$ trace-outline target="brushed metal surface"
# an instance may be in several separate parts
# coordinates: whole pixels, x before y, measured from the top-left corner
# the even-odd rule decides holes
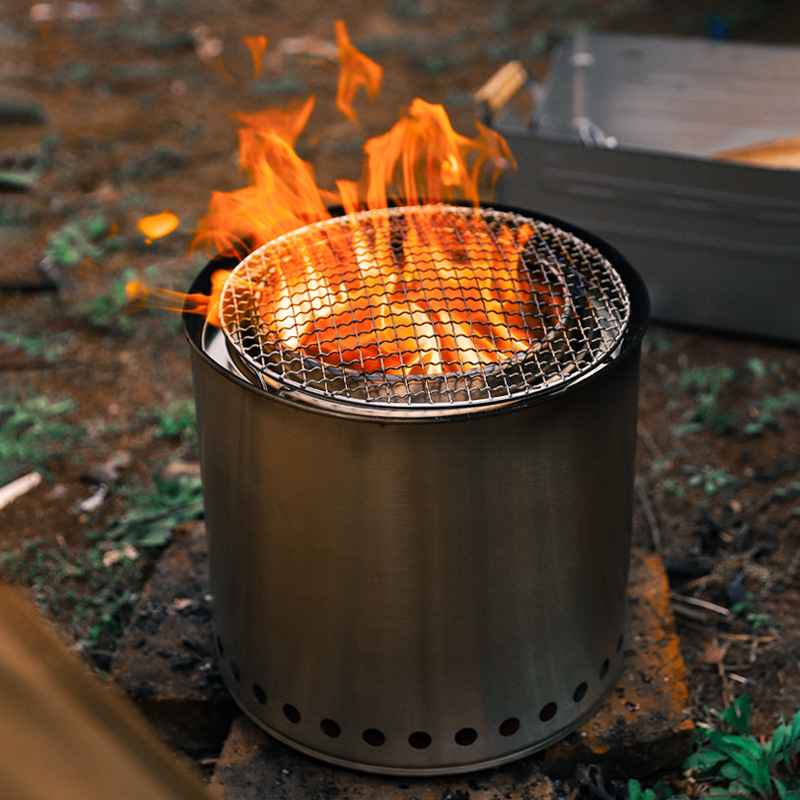
[[[671,37],[594,33],[570,38],[556,48],[533,120],[521,120],[509,106],[488,122],[506,139],[521,169],[506,171],[498,181],[496,199],[525,207],[546,207],[551,214],[592,231],[622,251],[647,282],[654,317],[665,321],[800,342],[800,170],[755,165],[717,158],[719,152],[797,134],[800,99],[800,49],[794,46]]]
[[[425,774],[466,771],[510,760],[559,739],[585,719],[613,686],[621,661],[630,541],[640,342],[647,315],[645,294],[631,336],[618,358],[582,382],[554,395],[480,412],[434,418],[370,417],[323,411],[257,387],[216,363],[201,346],[201,324],[185,316],[191,348],[200,441],[218,653],[226,684],[242,709],[276,738],[326,760],[375,772]]]

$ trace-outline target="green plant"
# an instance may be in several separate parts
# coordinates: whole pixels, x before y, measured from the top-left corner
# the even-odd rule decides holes
[[[51,363],[62,357],[67,351],[66,343],[75,336],[72,332],[56,334],[44,334],[40,328],[34,331],[30,329],[34,326],[18,325],[15,330],[0,331],[0,342],[10,348],[20,350],[29,358],[43,358],[46,362]]]
[[[114,522],[105,534],[109,540],[124,544],[129,544],[139,547],[160,548],[167,544],[171,537],[174,527],[179,523],[196,519],[202,514],[203,506],[202,488],[199,476],[183,475],[172,481],[156,481],[153,489],[148,491],[133,491],[125,499],[125,510],[122,517]]]
[[[711,496],[727,488],[737,488],[740,484],[739,478],[727,472],[724,468],[707,466],[702,468],[690,466],[684,466],[681,471],[689,475],[686,484],[688,488],[702,487],[706,495]]]
[[[791,483],[788,487],[780,487],[775,489],[773,494],[776,499],[783,500],[797,498],[800,494],[800,481],[796,481]],[[800,516],[800,506],[796,506],[793,510],[793,514],[796,516]]]
[[[67,77],[70,82],[79,84],[87,82],[94,75],[95,71],[94,67],[87,63],[83,62],[75,62],[68,65],[66,69],[66,73]]]
[[[791,410],[800,410],[800,392],[792,390],[787,390],[778,395],[768,395],[764,397],[754,405],[750,413],[750,421],[743,425],[743,433],[750,435],[760,434],[766,427],[771,426],[782,430],[782,421],[779,415]]]
[[[131,615],[134,601],[143,583],[145,573],[171,537],[175,526],[182,522],[198,518],[202,512],[202,495],[199,477],[183,476],[173,481],[156,482],[154,488],[133,490],[123,495],[123,515],[104,530],[88,534],[91,546],[73,550],[64,543],[44,538],[24,542],[14,551],[0,555],[0,577],[28,587],[41,609],[60,622],[83,649],[86,656],[102,667],[113,651]]]
[[[651,788],[643,789],[639,781],[634,779],[630,779],[627,786],[628,790],[628,800],[663,800],[667,798],[672,798],[672,800],[688,800],[688,796],[684,794],[677,795],[664,784],[659,781]]]
[[[80,430],[62,419],[75,408],[74,403],[68,399],[52,400],[43,395],[35,395],[23,401],[9,400],[0,401],[0,484],[5,483],[26,470],[42,467],[48,458],[74,440],[80,435]]]
[[[53,544],[48,538],[25,541],[15,553],[5,553],[0,563],[0,576],[28,587],[39,607],[61,623],[66,631],[78,640],[89,656],[113,651],[132,610],[133,598],[143,582],[139,553],[133,549],[121,552],[118,558],[109,559],[108,554],[112,552],[107,544],[90,548],[85,551],[73,551],[65,543]]]
[[[120,247],[120,240],[116,237],[108,237],[112,227],[105,214],[98,212],[88,217],[69,221],[48,237],[48,245],[44,256],[51,258],[60,267],[66,269],[75,268],[85,258],[99,259],[112,249]]]
[[[680,437],[709,428],[719,434],[738,432],[750,436],[759,434],[769,427],[782,429],[784,415],[788,412],[800,413],[800,391],[786,388],[777,393],[765,393],[770,385],[786,386],[790,379],[785,373],[784,366],[778,363],[766,363],[760,358],[750,358],[743,366],[735,368],[718,365],[696,368],[685,368],[680,375],[679,384],[681,388],[694,393],[694,404],[683,416],[682,423],[673,428],[673,435]],[[761,391],[762,395],[746,406],[733,409],[732,398],[726,398],[726,403],[721,402],[723,393],[728,386],[735,383],[739,386]]]
[[[753,631],[772,626],[772,618],[767,614],[755,611],[755,598],[752,592],[748,591],[744,599],[732,605],[731,610],[732,614],[743,617],[750,625]]]
[[[126,269],[120,277],[109,279],[107,290],[96,294],[91,300],[84,303],[79,307],[80,314],[92,327],[104,330],[112,330],[125,335],[131,335],[134,330],[134,325],[130,315],[126,313],[128,298],[126,292],[126,284],[137,276],[133,269]]]
[[[750,706],[748,696],[737,698],[723,713],[715,713],[716,718],[724,724],[724,729],[718,729],[709,723],[698,723],[696,734],[698,749],[684,764],[685,773],[693,780],[711,785],[707,796],[727,797],[733,800],[751,800],[755,798],[787,800],[800,800],[800,710],[789,725],[781,721],[770,740],[761,742],[750,733]]]
[[[684,369],[679,380],[681,388],[695,392],[695,406],[684,414],[683,423],[673,428],[673,435],[682,436],[710,427],[717,433],[724,433],[733,429],[733,424],[728,413],[719,409],[719,399],[723,386],[733,380],[737,370],[719,365],[713,365],[708,367]]]
[[[779,499],[783,499],[794,498],[800,495],[800,481],[794,481],[786,487],[779,487],[774,490],[774,496]]]
[[[469,59],[467,55],[455,48],[449,52],[445,51],[433,53],[420,54],[415,60],[418,66],[428,74],[436,76],[448,71],[464,67],[468,63]]]
[[[156,410],[155,417],[158,424],[157,436],[168,438],[179,438],[185,443],[192,444],[197,441],[196,430],[195,403],[190,397],[171,402],[166,408]]]
[[[683,500],[686,495],[686,486],[682,483],[672,478],[667,478],[662,481],[662,486],[665,491],[673,495],[677,500]]]
[[[752,357],[747,361],[745,366],[747,370],[755,379],[760,380],[766,377],[769,371],[768,367],[761,358],[756,357]]]

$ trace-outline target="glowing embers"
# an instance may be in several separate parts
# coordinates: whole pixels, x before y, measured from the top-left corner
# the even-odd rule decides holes
[[[274,240],[243,260],[225,284],[220,303],[220,321],[235,349],[260,374],[268,373],[301,388],[328,396],[377,402],[448,403],[509,397],[551,380],[555,340],[560,354],[567,339],[565,328],[580,306],[587,306],[586,291],[594,276],[573,268],[590,260],[569,250],[586,246],[561,231],[569,242],[554,244],[534,221],[516,214],[486,209],[432,205],[365,211],[319,222]],[[575,365],[576,354],[568,354],[560,370]]]

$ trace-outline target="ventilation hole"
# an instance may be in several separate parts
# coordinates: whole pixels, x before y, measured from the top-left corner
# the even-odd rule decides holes
[[[467,727],[459,730],[455,735],[454,739],[457,744],[461,746],[468,746],[474,743],[477,738],[477,732],[475,729]]]
[[[501,723],[498,730],[501,736],[507,737],[515,734],[520,729],[520,721],[516,718],[509,718]]]
[[[539,714],[539,718],[542,722],[546,722],[552,719],[556,715],[557,711],[557,704],[554,702],[549,702],[542,708]]]
[[[599,673],[599,677],[601,680],[604,679],[608,672],[610,665],[609,659],[605,659],[601,666]]]
[[[581,701],[585,696],[588,689],[588,686],[586,682],[583,682],[577,686],[573,694],[573,701],[577,703]]]
[[[625,636],[621,635],[620,636],[617,643],[616,649],[616,653],[618,656],[621,652],[623,647],[624,641],[624,637]]]
[[[427,733],[422,731],[418,731],[411,734],[408,738],[409,745],[413,748],[420,750],[428,748],[431,744],[432,740],[430,735]]]
[[[285,704],[283,707],[283,713],[287,720],[294,724],[300,723],[301,716],[297,708],[290,704]]]
[[[371,728],[365,730],[362,735],[363,740],[369,745],[375,747],[381,747],[385,742],[385,735],[379,730]]]
[[[253,684],[252,689],[253,694],[258,703],[262,704],[262,705],[266,704],[267,698],[266,694],[263,688],[258,684]]]
[[[331,738],[338,738],[341,734],[341,728],[335,721],[328,719],[323,719],[320,723],[320,728],[325,735]]]
[[[231,672],[235,680],[238,682],[241,680],[241,674],[237,663],[232,661],[230,665]]]
[[[216,640],[216,646],[218,653],[220,657],[224,657],[224,647],[222,642],[220,638],[217,636],[215,642]]]

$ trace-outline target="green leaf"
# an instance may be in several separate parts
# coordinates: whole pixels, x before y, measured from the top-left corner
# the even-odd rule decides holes
[[[751,737],[742,736],[730,734],[723,734],[721,737],[722,745],[718,745],[724,752],[728,752],[732,756],[739,756],[756,761],[761,760],[765,755],[764,751],[759,743]]]
[[[733,781],[728,787],[729,796],[737,798],[742,798],[742,800],[753,800],[754,794],[752,787],[740,781]]]
[[[738,780],[749,786],[761,796],[767,798],[770,793],[770,775],[768,763],[766,756],[760,745],[751,738],[732,736],[726,736],[724,742],[719,748],[727,753],[733,763],[724,765],[719,771],[724,777],[732,781]]]
[[[725,798],[728,800],[752,800],[752,796],[747,791],[740,787],[734,788],[736,786],[732,784],[731,786],[725,787],[712,787],[708,792],[707,797],[714,797]]]
[[[141,537],[137,539],[137,544],[144,547],[154,547],[159,548],[165,546],[171,538],[175,526],[179,520],[168,518],[157,523],[152,524]]]
[[[731,757],[738,767],[738,774],[732,775],[732,780],[738,780],[765,798],[770,796],[771,785],[772,781],[766,760],[754,761],[745,754],[732,752]]]
[[[628,800],[646,800],[639,781],[631,778],[628,782]]]
[[[735,781],[742,774],[739,766],[731,761],[728,761],[717,770],[720,776],[731,782]]]
[[[776,729],[771,740],[766,746],[767,753],[770,763],[774,766],[783,761],[788,765],[788,756],[787,749],[791,740],[789,727],[781,722]]]
[[[793,720],[791,727],[791,738],[795,743],[800,743],[800,711],[799,709]]]
[[[684,763],[683,768],[685,771],[694,770],[698,771],[703,776],[711,773],[720,764],[728,760],[728,755],[717,750],[706,750],[704,749],[690,756]]]
[[[736,732],[743,735],[748,735],[750,731],[749,720],[750,722],[750,700],[748,696],[744,695],[735,699],[726,710],[717,715]]]

